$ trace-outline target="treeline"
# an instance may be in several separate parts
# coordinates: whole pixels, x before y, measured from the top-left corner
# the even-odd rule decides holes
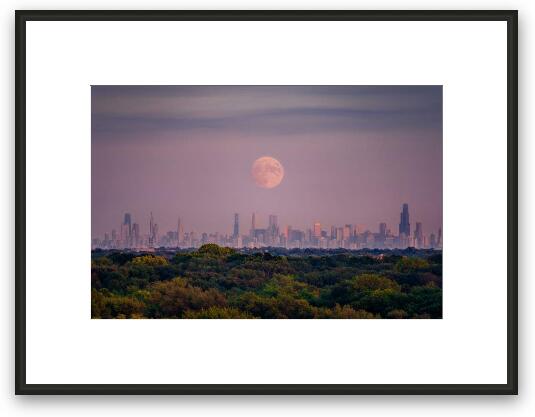
[[[304,319],[316,318],[365,319],[442,318],[442,253],[425,252],[416,257],[385,254],[378,256],[366,256],[351,254],[284,256],[261,253],[246,254],[208,243],[196,251],[165,256],[127,252],[93,252],[91,282],[91,318],[281,318]]]

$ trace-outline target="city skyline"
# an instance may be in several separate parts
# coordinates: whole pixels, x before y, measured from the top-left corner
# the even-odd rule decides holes
[[[92,240],[92,248],[113,249],[147,249],[160,247],[195,248],[207,243],[215,243],[225,246],[240,248],[245,247],[255,248],[264,247],[306,248],[311,247],[359,249],[364,248],[404,248],[409,247],[442,249],[442,228],[435,231],[425,231],[422,222],[416,221],[411,235],[411,223],[408,203],[403,203],[398,226],[399,233],[395,234],[386,222],[378,222],[376,228],[367,228],[360,224],[348,223],[337,225],[323,224],[317,220],[309,227],[297,227],[279,222],[279,215],[269,213],[267,224],[260,223],[256,212],[251,213],[249,223],[242,223],[240,213],[234,213],[229,233],[220,233],[216,231],[196,231],[185,228],[182,219],[178,216],[175,229],[164,231],[160,229],[151,211],[149,219],[148,233],[144,234],[139,222],[133,222],[131,213],[124,213],[123,221],[117,229],[112,229],[102,237],[94,236]]]
[[[414,216],[429,230],[442,229],[442,86],[92,86],[92,236],[101,236],[117,227],[117,214],[130,213],[146,234],[149,214],[153,213],[161,230],[172,230],[179,215],[188,229],[233,234],[233,215],[238,207],[241,221],[256,211],[259,225],[269,226],[269,215],[275,213],[288,224],[304,229],[318,221],[326,225],[351,223],[375,230],[380,221],[397,233],[400,213],[392,208],[405,201],[413,208]],[[253,162],[266,158],[280,163],[280,172],[272,183],[250,177]]]

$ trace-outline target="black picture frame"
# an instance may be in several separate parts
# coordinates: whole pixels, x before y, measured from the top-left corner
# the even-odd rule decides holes
[[[15,284],[16,309],[15,346],[15,394],[22,394],[194,394],[329,394],[389,394],[518,394],[518,299],[517,295],[518,277],[518,173],[518,137],[518,114],[517,105],[518,75],[517,31],[518,13],[513,10],[493,10],[379,11],[166,11],[162,10],[144,11],[72,11],[22,10],[15,12],[15,155],[16,166],[15,191],[16,206],[15,231],[15,263],[16,267]],[[507,21],[507,250],[507,384],[287,384],[75,384],[27,384],[26,379],[26,158],[26,40],[26,21],[191,21],[196,20],[213,21],[225,20],[238,21],[493,21]]]

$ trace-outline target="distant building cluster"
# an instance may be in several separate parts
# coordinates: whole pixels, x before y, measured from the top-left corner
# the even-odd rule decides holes
[[[384,221],[379,223],[377,231],[373,232],[353,224],[325,227],[319,222],[315,222],[306,230],[294,229],[290,224],[280,228],[277,215],[269,215],[267,227],[260,227],[256,214],[252,213],[250,226],[246,232],[241,230],[239,213],[234,214],[231,234],[185,232],[181,219],[177,220],[176,229],[161,234],[151,212],[148,227],[148,233],[142,234],[139,223],[133,223],[131,213],[125,213],[119,228],[104,234],[103,238],[92,238],[92,249],[117,249],[148,250],[159,247],[176,248],[196,248],[207,243],[215,243],[222,246],[241,248],[283,247],[289,249],[295,248],[348,249],[403,249],[411,246],[420,249],[442,249],[442,230],[426,235],[421,222],[416,222],[412,234],[408,204],[403,204],[401,212],[398,233],[394,234]]]

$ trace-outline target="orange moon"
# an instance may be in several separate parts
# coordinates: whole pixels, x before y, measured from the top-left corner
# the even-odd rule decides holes
[[[270,189],[278,186],[281,182],[284,176],[284,169],[281,163],[276,159],[268,156],[264,156],[255,160],[251,169],[252,178],[259,187]]]

